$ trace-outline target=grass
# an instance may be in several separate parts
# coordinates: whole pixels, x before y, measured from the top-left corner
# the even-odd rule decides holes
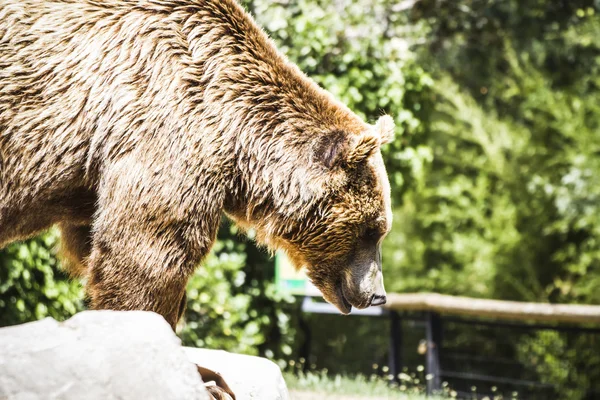
[[[325,371],[320,373],[316,372],[300,373],[285,373],[284,377],[290,392],[291,400],[325,399],[330,400],[336,399],[343,400],[356,400],[360,399],[371,400],[397,399],[404,400],[426,400],[422,386],[390,385],[385,379],[375,376],[367,377],[363,375],[351,376],[328,376]]]

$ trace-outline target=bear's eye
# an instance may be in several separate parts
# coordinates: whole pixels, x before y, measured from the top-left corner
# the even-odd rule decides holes
[[[369,228],[364,232],[364,237],[367,241],[372,242],[377,242],[381,236],[381,235],[378,229],[373,228]]]

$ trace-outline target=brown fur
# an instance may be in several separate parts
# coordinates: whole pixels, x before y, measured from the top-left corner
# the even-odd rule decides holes
[[[57,223],[61,227],[64,258],[73,274],[88,276],[88,291],[94,308],[154,310],[174,325],[180,316],[186,282],[196,265],[211,249],[223,211],[243,227],[257,229],[257,240],[272,249],[284,248],[299,266],[305,266],[328,300],[339,306],[339,293],[356,306],[365,306],[363,299],[352,301],[359,289],[352,288],[354,260],[366,257],[389,229],[389,191],[378,148],[394,130],[390,119],[383,119],[377,128],[366,124],[288,62],[234,0],[5,0],[0,3],[0,247],[12,241],[26,238]]]

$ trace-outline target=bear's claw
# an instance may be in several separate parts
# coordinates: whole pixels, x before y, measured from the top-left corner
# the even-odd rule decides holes
[[[209,369],[197,365],[197,369],[202,378],[205,383],[205,386],[208,392],[211,396],[213,400],[236,400],[235,394],[233,392],[229,387],[223,378],[219,373]]]

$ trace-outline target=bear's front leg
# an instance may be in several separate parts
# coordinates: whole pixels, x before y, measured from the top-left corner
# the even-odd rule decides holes
[[[188,278],[193,270],[193,266],[173,260],[169,263],[160,266],[151,262],[152,258],[161,257],[155,248],[148,248],[149,244],[136,242],[124,243],[125,240],[114,243],[108,243],[99,238],[94,243],[90,259],[90,270],[87,287],[91,308],[96,309],[125,310],[142,310],[153,311],[162,315],[174,330],[183,310],[182,306],[185,300],[185,289]],[[162,258],[169,258],[166,254]]]
[[[89,259],[89,271],[87,289],[92,308],[97,309],[126,310],[147,310],[161,314],[174,329],[185,307],[185,290],[187,282],[199,260],[198,256],[192,251],[184,238],[187,227],[183,224],[160,224],[142,213],[138,215],[124,214],[111,208],[105,212],[101,212],[94,223],[91,255]]]
[[[148,310],[161,314],[174,329],[185,308],[185,289],[187,282],[195,267],[209,251],[215,239],[220,220],[222,202],[214,193],[210,196],[202,196],[197,189],[192,197],[182,198],[180,192],[186,188],[186,182],[174,182],[172,176],[186,176],[182,174],[160,175],[152,172],[157,170],[156,165],[139,168],[146,163],[130,156],[109,167],[98,192],[98,208],[92,225],[92,249],[89,259],[88,292],[92,308],[118,310]],[[214,381],[217,386],[206,387],[215,400],[235,399],[235,396],[218,373],[198,366],[198,370],[205,382]],[[202,198],[206,201],[200,205],[194,201]]]
[[[214,198],[209,201],[201,194],[202,188],[192,186],[198,182],[187,182],[189,174],[171,169],[177,166],[173,162],[163,168],[159,158],[145,159],[149,151],[127,155],[104,168],[105,173],[99,183],[97,208],[92,225],[92,247],[89,263],[88,293],[92,308],[119,310],[148,310],[161,314],[174,329],[183,310],[186,283],[197,265],[209,251],[216,238],[221,212],[221,202]],[[197,200],[203,198],[205,202],[199,205]]]
[[[108,232],[101,230],[95,232],[92,253],[90,259],[90,272],[88,282],[88,291],[93,309],[128,310],[147,310],[156,312],[164,316],[174,330],[185,309],[185,287],[189,276],[193,271],[194,263],[187,258],[181,246],[176,246],[177,238],[164,232],[154,237],[144,237],[139,229],[133,237],[122,233],[123,225],[115,224]],[[235,396],[222,377],[217,372],[197,366],[203,381],[207,383],[207,390],[214,400],[235,400]]]

